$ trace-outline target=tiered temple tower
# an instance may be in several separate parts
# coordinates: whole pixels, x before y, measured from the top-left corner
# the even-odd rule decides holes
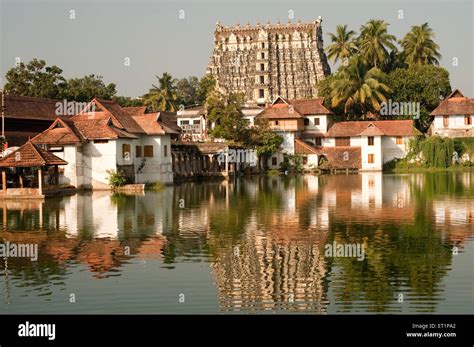
[[[224,93],[237,92],[244,92],[246,101],[262,105],[272,101],[278,96],[292,99],[297,98],[309,98],[318,96],[316,84],[330,74],[330,70],[324,50],[322,35],[321,18],[312,22],[305,23],[271,24],[251,26],[250,24],[226,27],[217,22],[214,37],[214,49],[211,56],[207,72],[215,77],[219,90]]]

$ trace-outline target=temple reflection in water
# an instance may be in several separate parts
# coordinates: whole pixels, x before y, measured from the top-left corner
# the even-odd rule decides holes
[[[448,174],[384,175],[380,173],[364,173],[360,175],[280,177],[258,177],[225,182],[187,183],[167,188],[163,192],[138,195],[111,194],[107,192],[86,193],[39,202],[0,201],[2,217],[0,240],[21,243],[39,243],[40,256],[36,265],[22,258],[5,260],[0,278],[13,290],[6,278],[28,278],[26,286],[47,282],[52,278],[67,278],[70,264],[82,264],[87,267],[92,281],[106,280],[112,276],[128,276],[126,265],[135,260],[158,263],[169,271],[179,271],[174,266],[187,263],[201,263],[212,271],[221,311],[253,312],[274,311],[315,312],[405,312],[397,303],[397,295],[401,290],[410,297],[408,307],[417,312],[435,312],[444,288],[444,281],[453,263],[452,247],[457,246],[461,253],[468,242],[472,243],[474,210],[473,173]],[[334,241],[341,243],[361,243],[367,246],[364,262],[349,258],[329,258],[324,255],[324,246]]]

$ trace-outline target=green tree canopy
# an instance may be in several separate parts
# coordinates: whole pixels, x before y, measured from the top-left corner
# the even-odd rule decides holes
[[[67,81],[61,75],[63,71],[62,69],[55,65],[51,66],[47,66],[44,60],[33,59],[28,64],[22,63],[15,67],[10,69],[6,74],[7,83],[5,85],[6,92],[16,95],[23,96],[51,98],[60,98],[62,89],[63,89]]]
[[[92,75],[87,75],[81,78],[73,78],[68,80],[62,92],[62,97],[68,100],[73,100],[79,102],[87,102],[95,98],[104,99],[111,99],[117,93],[115,84],[111,83],[107,85],[103,82],[102,76],[98,76],[91,74]]]
[[[403,49],[403,54],[406,62],[409,66],[429,64],[439,64],[438,59],[442,58],[439,52],[439,46],[433,41],[434,33],[427,23],[425,23],[419,26],[412,26],[411,31],[405,35],[405,36],[400,42]]]
[[[187,106],[199,103],[198,102],[198,97],[199,79],[194,76],[190,76],[190,77],[177,80],[176,85],[177,103],[180,105]]]
[[[199,84],[197,91],[197,98],[196,103],[201,104],[201,105],[205,103],[210,93],[214,91],[216,84],[216,82],[213,76],[209,74],[206,75],[200,79]]]
[[[143,96],[143,101],[144,105],[148,107],[152,111],[169,111],[173,112],[178,109],[177,102],[176,81],[169,73],[164,72],[161,77],[157,76],[159,86],[153,84],[148,93]]]
[[[370,19],[366,24],[361,26],[360,31],[360,35],[357,39],[357,45],[361,56],[370,67],[375,67],[382,68],[388,62],[391,50],[396,50],[395,44],[396,40],[395,36],[388,33],[388,23],[383,20]]]
[[[343,60],[348,59],[357,51],[357,47],[355,41],[355,37],[356,33],[352,30],[348,31],[347,25],[338,25],[336,28],[336,34],[329,33],[331,43],[326,49],[328,54],[328,58],[333,60],[335,63],[339,60]]]

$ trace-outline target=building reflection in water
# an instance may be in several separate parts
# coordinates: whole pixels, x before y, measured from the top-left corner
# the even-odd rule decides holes
[[[434,312],[442,290],[442,278],[446,276],[452,262],[451,245],[462,247],[473,238],[473,173],[438,175],[383,175],[379,173],[363,173],[358,175],[281,177],[257,177],[226,182],[189,183],[167,188],[163,192],[129,196],[104,192],[82,194],[50,200],[44,203],[7,201],[0,202],[2,227],[0,239],[18,243],[39,243],[41,256],[36,266],[21,258],[8,260],[8,272],[3,270],[4,285],[8,274],[24,278],[25,285],[48,284],[51,278],[59,280],[69,277],[68,268],[73,262],[86,265],[94,280],[126,274],[125,265],[133,259],[158,261],[170,270],[182,262],[202,262],[211,265],[218,291],[220,310],[228,312],[288,311],[301,312],[402,312],[395,298],[398,291],[404,291],[412,298],[414,311],[423,302],[423,311]],[[341,243],[361,243],[367,247],[364,261],[348,258],[329,258],[324,255],[325,245],[334,241]]]

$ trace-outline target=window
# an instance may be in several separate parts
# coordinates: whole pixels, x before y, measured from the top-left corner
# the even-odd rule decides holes
[[[277,157],[272,157],[272,164],[273,166],[277,165]]]
[[[263,41],[261,44],[261,48],[265,48],[265,44]]]
[[[317,146],[321,146],[322,144],[322,139],[320,137],[316,137],[318,138],[315,138],[315,145]]]
[[[308,160],[307,156],[304,156],[303,159],[303,165],[307,165],[308,161]]]
[[[336,146],[350,146],[350,138],[348,137],[338,137],[340,138],[336,138],[335,142]]]
[[[200,123],[200,120],[193,120],[193,124],[196,125],[200,125],[201,121]]]
[[[279,125],[279,121],[277,119],[275,122],[275,126],[278,126]]]
[[[443,116],[443,125],[446,129],[449,125],[449,116],[445,116],[447,115]]]
[[[131,148],[130,144],[122,144],[122,158],[126,158],[128,161],[131,157]]]
[[[94,140],[94,144],[101,144],[108,143],[108,140],[104,140],[100,139],[98,140]]]
[[[319,127],[320,123],[320,118],[319,117],[315,117],[314,120],[314,125],[318,125]]]
[[[404,143],[403,138],[404,137],[398,136],[396,138],[396,144],[399,145],[403,144]]]
[[[142,147],[140,146],[136,146],[136,157],[138,158],[142,157]]]
[[[265,59],[265,53],[262,52],[261,55],[261,59]]]
[[[153,157],[153,146],[151,145],[145,145],[144,148],[144,157]]]
[[[374,138],[373,136],[369,136],[368,139],[368,146],[373,146],[374,144]]]
[[[464,118],[464,124],[467,125],[472,125],[472,120],[471,116],[467,115]]]
[[[259,76],[260,78],[260,83],[263,84],[265,83],[265,79],[264,76]]]
[[[264,98],[264,89],[259,89],[259,98]]]
[[[368,154],[368,162],[369,164],[373,164],[374,162],[374,154]]]
[[[189,120],[181,120],[180,124],[183,125],[188,125],[189,124]]]
[[[309,126],[310,123],[308,118],[305,118],[304,120],[304,124],[305,126]]]
[[[164,145],[164,157],[168,157],[168,145]]]
[[[265,69],[265,64],[261,63],[260,66],[260,71],[264,71]]]

